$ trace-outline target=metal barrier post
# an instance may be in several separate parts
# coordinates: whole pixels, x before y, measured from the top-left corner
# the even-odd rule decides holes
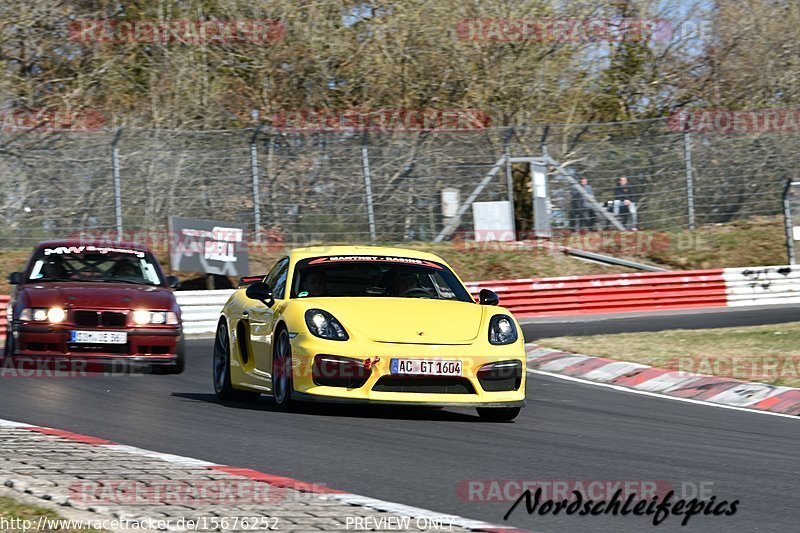
[[[794,183],[791,179],[786,181],[782,197],[783,204],[787,251],[789,264],[793,265],[796,264],[796,260],[794,246],[794,231],[792,219],[792,214],[791,203],[789,197],[792,187],[796,186],[800,186],[800,183]]]
[[[373,206],[373,201],[369,163],[368,148],[365,142],[362,146],[362,156],[363,174],[365,190],[370,238],[371,242],[376,242],[376,231]]]
[[[260,200],[258,161],[257,140],[261,127],[260,123],[251,138],[250,145],[251,168],[253,201],[254,205],[254,229],[256,242],[261,242],[261,223]]]
[[[682,124],[684,147],[685,170],[686,176],[687,200],[687,212],[689,229],[695,229],[694,190],[692,160],[692,152],[691,147],[692,137],[688,127],[688,124],[685,120],[685,116],[681,117]]]
[[[121,186],[119,155],[119,149],[118,145],[122,134],[123,128],[118,128],[112,142],[112,167],[115,207],[115,217],[117,238],[117,242],[121,241],[123,228],[122,223]]]

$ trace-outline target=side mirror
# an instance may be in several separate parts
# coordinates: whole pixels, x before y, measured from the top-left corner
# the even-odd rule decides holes
[[[481,305],[486,305],[497,306],[499,303],[499,297],[494,291],[487,289],[481,289],[479,296],[479,301]]]
[[[166,279],[167,285],[171,288],[176,288],[179,284],[179,280],[178,276],[170,275],[166,277]]]
[[[17,285],[22,283],[23,279],[23,273],[21,272],[12,272],[9,276],[8,281],[10,285]]]
[[[272,307],[275,304],[271,287],[266,282],[257,282],[247,286],[245,293],[248,298],[260,301],[268,307]]]

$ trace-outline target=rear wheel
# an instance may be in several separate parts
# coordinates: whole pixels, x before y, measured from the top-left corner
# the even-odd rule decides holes
[[[213,356],[213,381],[215,393],[220,400],[256,400],[260,395],[260,393],[251,391],[242,391],[234,389],[231,383],[230,376],[230,340],[227,323],[224,319],[219,322],[215,338]]]
[[[521,408],[519,407],[511,407],[507,408],[477,408],[478,415],[485,420],[493,422],[507,422],[513,420],[519,415]]]
[[[273,370],[272,379],[273,393],[276,405],[282,410],[288,410],[293,406],[292,393],[293,386],[291,356],[291,346],[288,333],[285,329],[282,329],[276,340],[273,362]]]

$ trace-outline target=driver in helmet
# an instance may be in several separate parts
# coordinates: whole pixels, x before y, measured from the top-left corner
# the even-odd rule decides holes
[[[394,281],[394,290],[396,296],[402,296],[406,293],[414,289],[420,288],[420,284],[417,276],[411,273],[400,273]]]

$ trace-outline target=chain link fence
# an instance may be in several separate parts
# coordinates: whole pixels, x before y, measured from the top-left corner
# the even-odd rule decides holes
[[[485,181],[475,201],[514,200],[517,231],[530,230],[533,219],[529,167],[505,162],[504,157],[538,157],[549,153],[549,214],[553,228],[569,227],[574,186],[555,166],[577,178],[585,175],[601,205],[613,199],[616,179],[627,176],[637,202],[639,229],[687,228],[782,212],[783,183],[793,176],[799,156],[793,134],[693,134],[671,131],[665,119],[631,123],[495,128],[465,132],[326,132],[285,133],[266,128],[226,131],[121,130],[117,131],[0,134],[0,248],[27,246],[44,239],[89,233],[113,237],[120,228],[125,236],[141,232],[165,232],[169,215],[202,218],[245,224],[258,238],[296,244],[315,242],[393,242],[433,240],[447,223],[442,214],[441,191],[456,188],[463,202]],[[474,224],[468,208],[453,236],[469,236]]]

